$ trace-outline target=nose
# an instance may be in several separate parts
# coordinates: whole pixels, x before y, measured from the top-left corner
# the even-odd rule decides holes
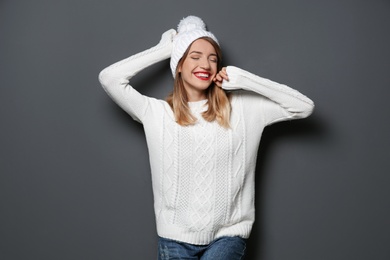
[[[206,57],[205,59],[201,59],[201,63],[200,66],[202,69],[209,70],[210,68],[210,62]]]

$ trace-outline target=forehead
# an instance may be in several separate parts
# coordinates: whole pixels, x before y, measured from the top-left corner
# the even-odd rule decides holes
[[[216,52],[212,44],[206,40],[204,39],[196,39],[192,44],[189,50],[189,54],[190,53],[194,51],[203,53],[208,54],[216,54]]]

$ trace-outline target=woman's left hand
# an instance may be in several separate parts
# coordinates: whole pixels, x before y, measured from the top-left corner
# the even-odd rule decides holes
[[[223,67],[216,75],[213,80],[215,84],[219,87],[222,87],[222,84],[223,80],[229,81],[229,79],[226,71],[226,67]]]

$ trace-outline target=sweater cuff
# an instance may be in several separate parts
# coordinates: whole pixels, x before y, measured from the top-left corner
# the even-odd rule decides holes
[[[242,89],[242,86],[239,85],[239,77],[241,72],[242,74],[242,70],[236,67],[232,66],[227,66],[226,69],[227,74],[229,78],[229,81],[223,80],[222,84],[222,88],[226,90],[237,90]]]

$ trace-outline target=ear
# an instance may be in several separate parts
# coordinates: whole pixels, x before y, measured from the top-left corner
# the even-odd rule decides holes
[[[180,64],[177,69],[178,73],[181,73],[182,71],[182,64]]]

